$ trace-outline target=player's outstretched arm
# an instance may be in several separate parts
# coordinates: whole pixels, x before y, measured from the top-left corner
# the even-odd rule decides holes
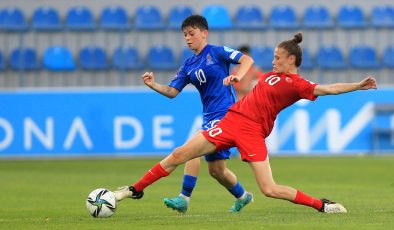
[[[243,54],[239,60],[240,65],[238,71],[238,72],[233,75],[229,75],[229,76],[223,79],[223,84],[227,86],[231,84],[233,84],[240,81],[246,74],[249,70],[253,64],[254,62],[253,58],[245,54]]]
[[[152,89],[161,94],[169,98],[173,98],[177,96],[179,93],[180,92],[176,89],[167,85],[162,85],[155,82],[153,72],[145,72],[142,76],[142,78],[145,84]]]
[[[341,94],[358,90],[378,89],[377,88],[377,83],[375,79],[370,76],[357,83],[337,83],[326,85],[317,85],[314,90],[313,94],[316,96],[330,95],[334,95]]]

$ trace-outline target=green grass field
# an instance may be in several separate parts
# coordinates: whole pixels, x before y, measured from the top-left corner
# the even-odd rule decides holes
[[[171,229],[341,229],[394,229],[394,157],[385,156],[379,157],[359,157],[301,157],[297,158],[271,157],[271,164],[274,176],[277,183],[290,185],[316,197],[324,197],[341,202],[349,210],[348,214],[322,214],[308,207],[293,204],[287,201],[270,199],[263,196],[258,189],[248,164],[236,159],[229,160],[229,166],[237,175],[244,187],[255,194],[255,202],[248,206],[239,215],[226,212],[233,202],[233,197],[208,175],[205,162],[187,213],[182,215],[166,208],[161,201],[165,197],[178,195],[180,190],[183,167],[178,168],[173,174],[146,189],[144,198],[140,200],[127,200],[120,203],[114,216],[106,219],[95,219],[88,214],[85,205],[85,200],[89,192],[96,188],[104,187],[112,190],[121,185],[131,184],[141,177],[145,171],[155,164],[159,159],[142,159],[58,160],[0,160],[0,167],[0,229],[158,229],[162,230]]]

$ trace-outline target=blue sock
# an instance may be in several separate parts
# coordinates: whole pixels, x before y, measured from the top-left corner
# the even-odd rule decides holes
[[[233,194],[235,198],[239,198],[243,195],[245,191],[241,184],[238,181],[237,183],[234,187],[230,188],[228,188],[228,191],[232,194]]]
[[[192,176],[188,175],[185,174],[183,180],[183,184],[181,193],[186,196],[189,197],[190,197],[195,186],[197,181],[197,177]]]

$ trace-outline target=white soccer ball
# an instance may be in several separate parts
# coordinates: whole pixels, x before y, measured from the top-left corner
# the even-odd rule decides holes
[[[86,206],[89,212],[93,217],[98,218],[103,218],[112,216],[115,213],[117,204],[116,201],[115,196],[113,192],[107,189],[101,188],[97,189],[96,189],[89,194],[87,199],[86,202]]]

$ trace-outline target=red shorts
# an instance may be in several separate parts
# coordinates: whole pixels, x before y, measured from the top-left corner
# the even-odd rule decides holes
[[[223,119],[214,127],[202,132],[206,139],[214,144],[215,144],[217,151],[230,148],[236,146],[240,152],[242,160],[247,162],[266,161],[268,153],[263,132],[262,125],[240,114],[229,111]]]

